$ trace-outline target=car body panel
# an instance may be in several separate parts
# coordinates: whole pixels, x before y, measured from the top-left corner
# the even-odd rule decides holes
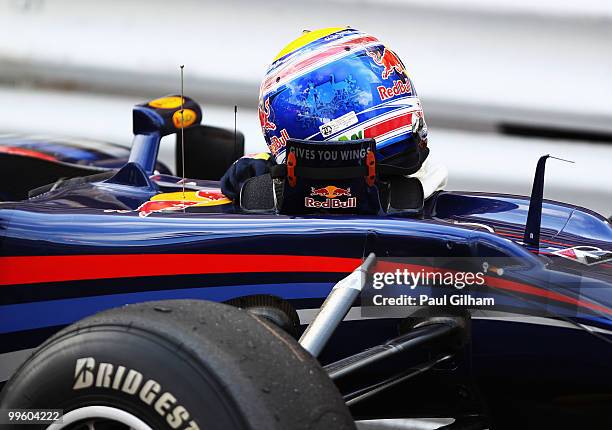
[[[291,217],[274,213],[247,213],[221,195],[218,182],[177,178],[161,171],[149,175],[129,162],[108,179],[60,186],[19,202],[0,202],[0,366],[14,366],[27,353],[61,328],[101,310],[145,301],[186,298],[219,301],[264,293],[286,299],[297,311],[303,324],[308,323],[335,283],[360,264],[364,256],[374,251],[380,258],[459,257],[500,257],[521,260],[521,267],[500,280],[492,278],[501,310],[471,309],[473,318],[472,343],[462,370],[500,396],[499,386],[490,386],[490,380],[505,381],[520,391],[534,381],[556,381],[583,394],[610,389],[612,346],[612,262],[605,259],[612,248],[612,228],[605,218],[584,208],[551,201],[543,203],[540,247],[526,246],[522,242],[529,203],[528,197],[488,193],[442,191],[427,199],[423,213],[373,216],[326,214]],[[353,354],[397,335],[398,320],[390,317],[369,318],[362,315],[358,301],[320,358],[323,363]],[[38,152],[39,147],[24,144],[11,146]],[[62,163],[75,161],[65,154]],[[11,369],[0,373],[9,378]],[[376,414],[390,415],[378,408]],[[547,315],[537,314],[544,307]]]

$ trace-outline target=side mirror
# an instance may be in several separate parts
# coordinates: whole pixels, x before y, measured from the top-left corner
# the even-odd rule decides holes
[[[219,180],[233,162],[244,155],[244,135],[240,132],[236,132],[216,127],[199,125],[184,130],[185,166],[185,176],[188,178],[210,180]],[[176,176],[182,176],[183,161],[181,139],[181,133],[176,134]]]
[[[175,95],[170,95],[137,105],[133,109],[133,129],[134,137],[130,154],[129,161],[136,163],[142,167],[147,174],[151,175],[155,169],[161,137],[170,134],[180,132],[181,128],[195,127],[201,122],[202,114],[199,105],[192,99]]]
[[[181,127],[187,128],[193,126],[199,125],[202,118],[202,114],[200,106],[192,99],[188,97],[183,97],[182,100],[180,95],[171,95],[160,98],[134,106],[133,111],[133,131],[134,135],[142,135],[156,132],[162,136],[180,132]],[[185,110],[181,115],[181,108]]]

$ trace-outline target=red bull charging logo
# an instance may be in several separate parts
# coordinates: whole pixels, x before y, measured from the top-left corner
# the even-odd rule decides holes
[[[262,129],[264,132],[270,130],[276,130],[276,126],[274,122],[272,122],[269,118],[271,114],[270,103],[269,98],[265,100],[264,109],[259,105],[258,110],[259,118]]]
[[[341,208],[355,208],[357,204],[357,197],[351,197],[351,192],[350,188],[342,188],[331,185],[319,188],[311,187],[311,196],[318,197],[324,197],[325,201],[318,200],[312,197],[305,197],[305,207],[312,208],[328,208],[332,209]],[[344,200],[339,199],[339,197],[348,197],[348,199]]]
[[[183,210],[189,207],[208,206],[213,206],[231,203],[231,200],[221,193],[216,191],[201,191],[192,192],[185,192],[183,197],[183,192],[164,193],[153,196],[150,200],[138,207],[139,216],[144,217],[148,216],[153,213],[159,212]]]
[[[165,193],[161,193],[153,196],[150,200],[145,202],[135,209],[140,217],[146,217],[154,213],[159,213],[173,211],[180,211],[190,207],[213,206],[221,205],[231,203],[231,200],[218,191],[211,191],[201,190],[199,191],[193,191]],[[133,212],[130,210],[124,210],[108,209],[104,212],[113,212],[122,213]]]
[[[374,51],[369,51],[368,54],[373,60],[377,65],[385,67],[381,75],[383,79],[387,79],[394,70],[400,75],[405,75],[406,73],[405,69],[403,65],[397,55],[390,50],[383,47],[382,55],[378,50]]]

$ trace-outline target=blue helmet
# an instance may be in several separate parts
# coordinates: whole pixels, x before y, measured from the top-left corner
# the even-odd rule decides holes
[[[260,88],[259,105],[259,118],[267,145],[278,163],[284,162],[286,141],[290,138],[319,141],[375,138],[377,159],[417,170],[427,154],[427,130],[420,101],[404,65],[395,53],[373,36],[351,28],[326,28],[305,33],[282,50],[270,65]]]

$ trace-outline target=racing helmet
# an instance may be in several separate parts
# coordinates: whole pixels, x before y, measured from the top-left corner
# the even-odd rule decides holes
[[[420,101],[404,65],[395,53],[373,36],[352,28],[325,28],[307,32],[283,48],[270,65],[260,87],[258,112],[261,126],[267,145],[277,163],[284,163],[287,140],[291,138],[318,141],[339,141],[372,138],[376,140],[376,160],[404,168],[407,174],[417,172],[428,153],[427,144],[427,130]]]

